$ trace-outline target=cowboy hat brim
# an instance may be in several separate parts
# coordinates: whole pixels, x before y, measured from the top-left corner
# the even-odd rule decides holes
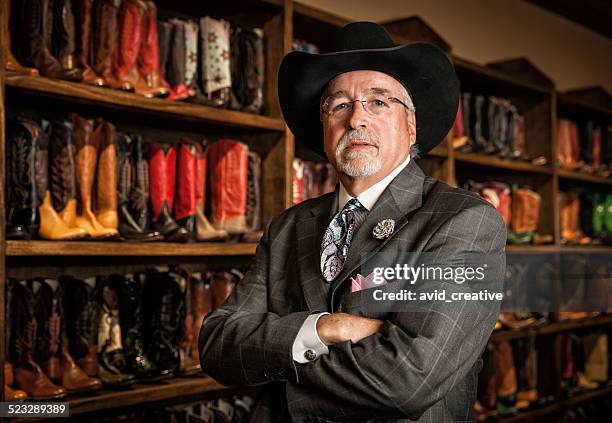
[[[323,145],[323,128],[320,119],[320,96],[329,81],[340,74],[357,70],[372,70],[382,72],[393,77],[403,84],[409,91],[416,110],[416,123],[417,127],[416,142],[421,153],[425,153],[441,142],[452,126],[457,112],[459,97],[459,82],[452,64],[444,52],[432,44],[419,42],[396,47],[352,50],[321,54],[314,54],[294,51],[285,56],[279,69],[278,84],[279,99],[284,119],[298,141],[316,152],[325,156]]]

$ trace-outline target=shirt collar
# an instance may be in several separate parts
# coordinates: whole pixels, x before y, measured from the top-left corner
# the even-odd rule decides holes
[[[399,165],[390,173],[380,181],[373,185],[356,197],[362,205],[369,211],[371,210],[383,192],[391,182],[410,162],[410,155],[408,155],[405,161]],[[342,183],[340,183],[338,202],[338,210],[342,210],[346,204],[353,198],[347,191]]]

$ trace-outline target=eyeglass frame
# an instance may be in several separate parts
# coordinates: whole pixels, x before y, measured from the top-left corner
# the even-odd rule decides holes
[[[411,107],[407,105],[402,101],[395,97],[386,97],[386,99],[400,104],[406,109],[411,112],[416,112],[416,108],[413,106]],[[343,102],[344,103],[350,103],[352,106],[356,102],[360,102],[365,112],[371,115],[375,115],[369,112],[366,107],[367,100],[359,99],[355,99],[355,100]],[[328,104],[329,95],[321,105],[320,110],[326,115],[330,117],[332,116],[332,112],[324,110],[325,105]]]

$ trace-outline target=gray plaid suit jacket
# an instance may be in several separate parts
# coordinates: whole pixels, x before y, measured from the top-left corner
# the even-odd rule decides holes
[[[505,254],[506,227],[494,207],[474,193],[453,187],[425,175],[413,159],[385,190],[354,237],[344,269],[333,283],[327,284],[321,276],[319,250],[324,231],[337,211],[338,190],[290,208],[271,221],[256,251],[254,263],[225,304],[207,316],[200,331],[199,346],[203,370],[226,386],[263,385],[251,418],[251,422],[436,422],[454,422],[473,421],[471,409],[476,397],[477,377],[482,365],[481,355],[498,316],[499,306],[484,311],[476,305],[437,303],[424,312],[383,314],[367,311],[365,291],[345,294],[342,303],[344,312],[385,320],[384,332],[372,335],[354,344],[349,341],[331,346],[328,353],[305,365],[297,364],[292,357],[292,344],[304,320],[312,313],[337,310],[337,297],[345,291],[343,283],[359,269],[361,252],[395,250],[433,253],[443,259],[465,251]],[[395,219],[395,231],[388,239],[380,240],[370,236],[375,223],[387,218]],[[505,258],[501,269],[487,280],[493,290],[501,291]]]

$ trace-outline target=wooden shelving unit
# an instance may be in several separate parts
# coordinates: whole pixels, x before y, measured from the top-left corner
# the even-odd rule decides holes
[[[163,123],[168,131],[181,131],[183,123],[193,124],[202,135],[211,127],[249,138],[248,145],[263,152],[264,219],[269,219],[291,205],[291,173],[295,147],[293,136],[283,122],[276,97],[276,73],[282,57],[290,51],[293,37],[319,44],[322,54],[330,50],[330,33],[350,21],[291,0],[243,1],[236,5],[214,3],[159,1],[160,12],[166,8],[187,14],[202,15],[207,13],[243,24],[255,24],[263,27],[266,34],[266,115],[257,115],[187,103],[145,98],[132,94],[51,79],[4,72],[0,66],[0,106],[0,163],[4,163],[5,141],[4,137],[5,113],[12,110],[13,102],[23,103],[39,98],[71,105],[76,110],[83,106],[97,111],[101,116],[111,113]],[[593,114],[612,123],[612,110],[587,101],[555,92],[555,88],[538,77],[536,72],[514,75],[512,69],[521,69],[518,63],[498,63],[485,66],[451,55],[464,90],[509,98],[526,117],[527,144],[533,157],[541,155],[547,158],[547,165],[542,166],[490,156],[453,151],[450,138],[420,159],[425,171],[453,184],[472,176],[485,180],[503,176],[510,182],[533,183],[543,198],[540,225],[543,231],[554,236],[553,245],[507,245],[507,252],[535,254],[573,252],[612,253],[612,246],[566,246],[560,244],[558,211],[555,206],[559,184],[567,181],[594,185],[603,191],[612,192],[612,179],[559,169],[552,166],[554,155],[554,125],[558,108],[570,113]],[[32,276],[37,276],[39,260],[47,267],[54,258],[64,264],[73,257],[111,260],[158,260],[162,264],[172,259],[203,257],[202,261],[215,261],[217,257],[253,256],[256,243],[197,243],[187,244],[163,243],[91,242],[5,241],[4,213],[0,213],[0,316],[4,316],[5,279],[7,266],[31,267]],[[94,395],[69,399],[71,414],[80,415],[106,412],[112,408],[128,408],[146,404],[171,402],[229,391],[208,377],[176,379],[153,385],[139,385],[128,391],[104,391]],[[590,320],[559,322],[535,329],[495,332],[492,341],[518,339],[536,335],[547,335],[552,338],[571,330],[612,326],[612,316],[601,316]],[[612,394],[612,387],[566,399],[559,399],[555,404],[500,420],[504,422],[537,421],[577,404]],[[4,337],[0,337],[0,361],[4,362]],[[0,207],[4,208],[4,189],[0,189]],[[4,333],[6,320],[0,317],[0,333]],[[5,185],[4,168],[0,172],[0,186]],[[557,356],[550,365],[558,366]],[[4,383],[0,371],[0,389]]]
[[[124,257],[153,256],[157,257],[188,256],[229,256],[254,255],[257,244],[253,243],[227,242],[176,243],[164,242],[147,243],[74,241],[70,242],[40,241],[12,241],[7,241],[6,256],[10,257],[61,256],[111,256]]]

